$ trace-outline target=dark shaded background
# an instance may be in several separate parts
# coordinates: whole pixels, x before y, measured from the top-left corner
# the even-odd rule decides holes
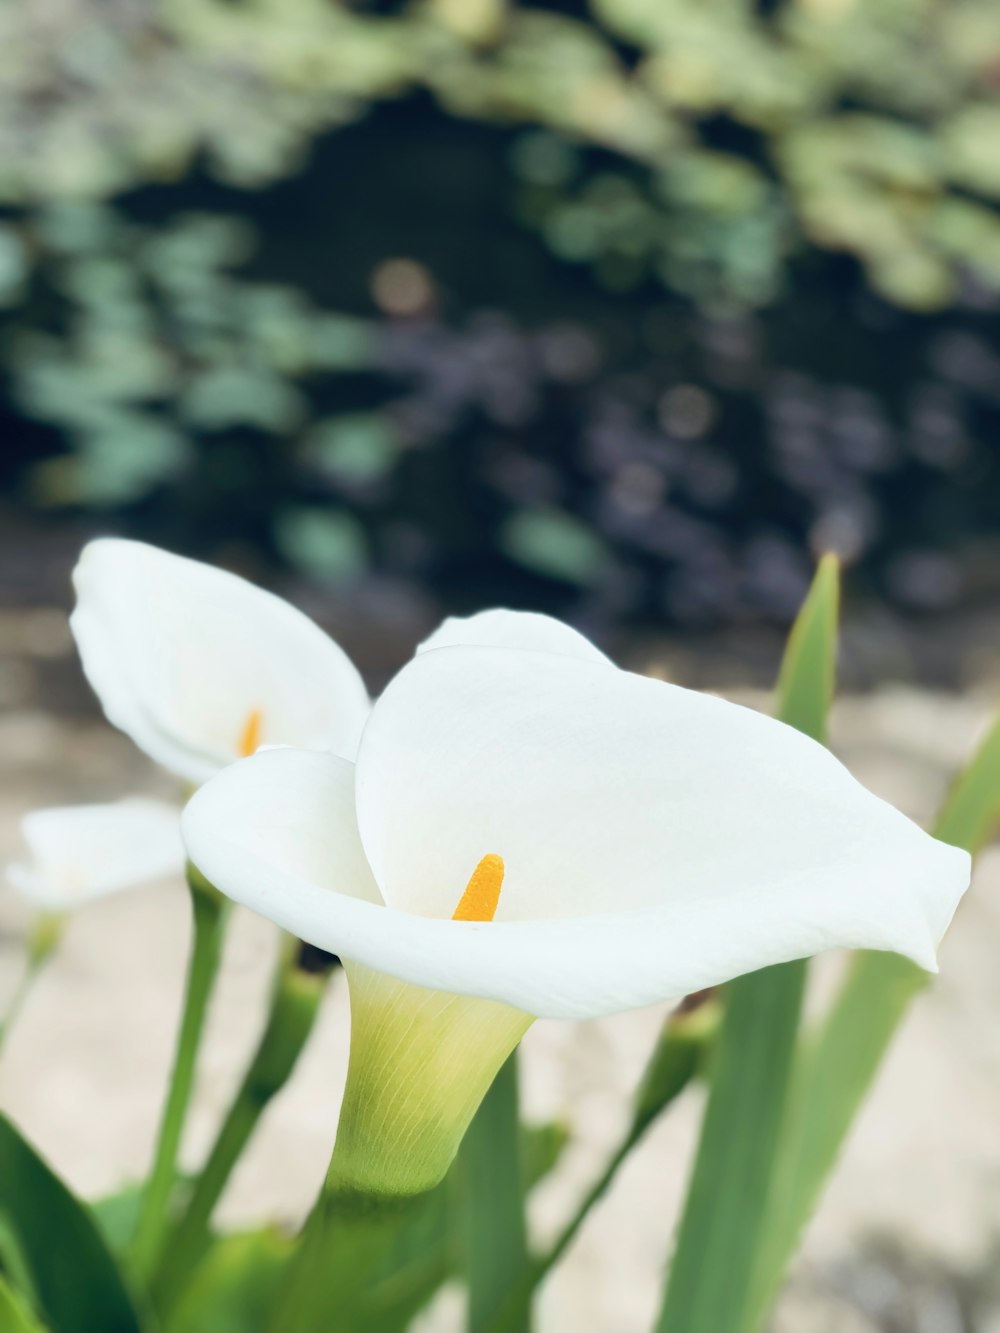
[[[376,674],[440,614],[498,602],[555,611],[626,654],[741,661],[742,674],[767,673],[820,550],[837,549],[851,566],[847,667],[859,684],[889,674],[956,683],[980,662],[997,599],[1000,222],[1000,24],[992,4],[831,0],[701,7],[678,3],[338,5],[296,10],[202,0],[184,5],[75,2],[56,11],[8,16],[1,97],[0,376],[2,395],[0,594],[11,603],[65,602],[65,573],[86,534],[113,529],[287,586],[346,637]]]

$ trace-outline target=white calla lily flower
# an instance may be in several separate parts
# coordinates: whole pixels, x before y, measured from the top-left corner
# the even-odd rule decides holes
[[[133,797],[114,803],[43,809],[29,813],[22,821],[22,833],[28,858],[7,868],[10,883],[32,904],[43,911],[62,912],[84,902],[137,885],[182,873],[185,859],[177,807],[161,801]]]
[[[860,785],[828,750],[788,726],[742,706],[633,674],[553,654],[457,646],[421,654],[401,671],[375,706],[356,763],[287,749],[232,766],[195,796],[184,815],[184,837],[193,860],[217,887],[321,947],[418,985],[501,1001],[536,1015],[579,1018],[645,1005],[703,988],[753,969],[839,946],[894,950],[933,970],[937,945],[969,880],[968,854],[936,840]],[[488,855],[503,859],[503,876],[495,916],[489,923],[450,920],[473,870]]]
[[[73,574],[78,601],[70,620],[85,672],[109,719],[160,765],[189,782],[199,783],[236,759],[273,745],[292,745],[353,756],[371,704],[360,675],[342,649],[298,609],[234,575],[142,543],[106,537],[87,544]],[[8,868],[8,881],[26,897],[49,910],[67,910],[94,898],[183,870],[184,860],[179,830],[180,807],[149,801],[35,811],[22,824],[29,860]]]
[[[105,537],[87,545],[73,574],[78,600],[70,621],[86,675],[110,721],[160,765],[190,782],[200,783],[230,762],[268,743],[323,750],[352,757],[371,705],[360,674],[343,650],[304,614],[285,601],[228,572],[133,541]]]
[[[185,811],[183,832],[191,859],[220,890],[316,945],[340,955],[366,995],[377,972],[386,988],[377,1032],[402,1031],[428,991],[471,997],[477,1039],[460,1030],[462,1005],[451,1005],[436,1039],[447,1055],[448,1080],[429,1055],[433,1039],[397,1044],[413,1067],[427,1060],[447,1089],[427,1097],[426,1132],[440,1119],[442,1100],[474,1104],[533,1016],[589,1017],[675,998],[755,969],[839,946],[897,950],[927,969],[969,878],[969,856],[934,839],[858,784],[829,751],[791,728],[743,707],[616,669],[583,653],[474,646],[436,646],[432,639],[377,700],[355,762],[292,750],[262,754],[228,768],[197,793]],[[381,1076],[352,1044],[354,1083],[381,1078],[383,1098],[398,1097],[383,1049]],[[343,1121],[333,1165],[355,1186],[365,1167],[349,1136],[342,1153]],[[464,622],[451,623],[438,642],[461,643]],[[350,1077],[345,1115],[356,1116]]]

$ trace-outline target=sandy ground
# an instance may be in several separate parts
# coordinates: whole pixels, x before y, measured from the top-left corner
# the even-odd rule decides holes
[[[951,1286],[988,1265],[1000,1217],[1000,852],[982,857],[974,887],[944,948],[940,979],[914,1008],[859,1122],[809,1236],[777,1323],[781,1333],[959,1333],[974,1326],[960,1319]],[[143,1170],[150,1153],[177,1021],[187,940],[186,901],[180,885],[165,883],[88,906],[74,917],[58,952],[33,992],[0,1062],[0,1103],[79,1190],[90,1196],[109,1191]],[[542,1294],[539,1324],[544,1333],[644,1333],[650,1325],[699,1117],[700,1094],[693,1092],[655,1126]],[[537,1023],[524,1041],[524,1102],[530,1119],[563,1118],[572,1128],[573,1142],[556,1173],[535,1195],[531,1218],[534,1235],[546,1238],[599,1169],[624,1123],[629,1097],[663,1016],[655,1009],[586,1024]],[[318,1186],[331,1146],[345,1068],[348,1016],[346,989],[339,977],[294,1080],[270,1109],[223,1202],[222,1221],[301,1216]],[[989,722],[993,700],[900,690],[838,703],[833,743],[863,781],[919,819],[931,816],[951,774]],[[101,722],[22,708],[0,715],[0,860],[17,852],[19,815],[36,804],[104,798],[130,792],[169,793],[169,783]],[[235,919],[210,1020],[184,1157],[196,1163],[241,1071],[260,1021],[275,932],[266,924],[242,912]],[[10,890],[0,894],[0,997],[10,994],[21,966],[27,913]],[[877,1257],[876,1236],[888,1236],[922,1282],[939,1269],[946,1275],[913,1302],[914,1283]],[[458,1328],[457,1294],[447,1294],[421,1322],[432,1333]],[[60,626],[40,630],[40,655],[59,652]],[[813,969],[818,991],[827,986],[839,960],[825,959]],[[982,1313],[974,1328],[997,1333],[1000,1325]]]

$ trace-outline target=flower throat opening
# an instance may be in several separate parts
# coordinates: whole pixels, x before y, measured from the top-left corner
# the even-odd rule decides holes
[[[482,858],[475,869],[452,917],[453,921],[492,922],[496,913],[505,870],[503,859],[499,855],[491,853]]]

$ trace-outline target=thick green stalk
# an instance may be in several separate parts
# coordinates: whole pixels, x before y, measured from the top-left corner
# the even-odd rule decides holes
[[[352,1333],[383,1326],[377,1319],[379,1286],[395,1273],[398,1237],[419,1220],[421,1207],[429,1195],[398,1197],[360,1195],[326,1187],[312,1210],[269,1326],[271,1333],[323,1333],[327,1330]]]
[[[169,1221],[168,1207],[175,1179],[178,1150],[191,1094],[197,1055],[209,999],[218,969],[225,929],[228,919],[228,902],[190,866],[188,877],[193,919],[193,937],[182,1020],[178,1036],[170,1087],[161,1122],[153,1166],[144,1191],[140,1215],[132,1245],[131,1260],[137,1274],[144,1278],[154,1270]]]
[[[528,1259],[521,1168],[517,1053],[516,1049],[508,1058],[485,1097],[466,1134],[459,1156],[459,1177],[462,1200],[462,1220],[468,1299],[468,1333],[484,1333],[516,1282],[527,1271]],[[511,1333],[527,1333],[529,1318],[526,1307],[518,1320],[510,1325]]]
[[[447,1193],[440,1187],[472,1118],[498,1072],[532,1021],[529,1016],[494,1001],[430,991],[382,975],[353,962],[347,962],[352,1028],[348,1075],[333,1154],[322,1194],[308,1220],[298,1252],[272,1312],[272,1333],[316,1333],[335,1328],[338,1333],[374,1328],[390,1333],[389,1301],[398,1312],[400,1288],[426,1290],[419,1255],[431,1249],[440,1257],[441,1204]],[[442,1275],[437,1257],[430,1266]]]
[[[266,1106],[287,1082],[312,1031],[329,972],[305,971],[300,966],[296,942],[289,940],[280,960],[266,1025],[251,1063],[236,1094],[180,1218],[170,1234],[162,1260],[152,1282],[154,1301],[161,1311],[172,1308],[209,1241],[209,1222],[234,1166],[251,1137]]]

